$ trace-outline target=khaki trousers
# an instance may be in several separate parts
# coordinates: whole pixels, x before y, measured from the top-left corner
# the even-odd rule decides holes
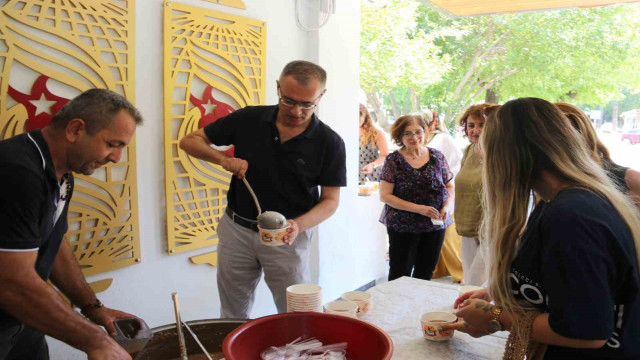
[[[218,230],[219,242],[217,251],[218,257],[217,283],[221,305],[221,318],[248,318],[255,299],[255,290],[263,273],[267,284],[271,292],[279,314],[287,311],[286,292],[287,287],[294,284],[310,282],[309,253],[309,244],[317,235],[317,227],[299,233],[292,246],[285,245],[272,247],[264,245],[260,242],[258,233],[237,224],[232,221],[230,217],[224,214],[219,223]]]

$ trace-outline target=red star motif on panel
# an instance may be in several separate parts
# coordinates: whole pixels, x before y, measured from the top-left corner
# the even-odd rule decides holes
[[[207,86],[203,93],[202,98],[198,98],[191,94],[190,99],[193,105],[199,109],[201,113],[201,117],[199,121],[199,128],[203,128],[207,125],[216,121],[236,110],[228,104],[219,101],[214,98],[212,93],[213,87],[211,86]],[[233,148],[224,151],[227,155],[233,156]]]
[[[31,94],[24,94],[9,86],[8,93],[13,99],[22,104],[26,108],[28,115],[26,130],[28,132],[34,129],[40,129],[48,125],[52,117],[70,100],[53,94],[48,90],[46,85],[49,77],[42,75],[37,78],[32,87]]]

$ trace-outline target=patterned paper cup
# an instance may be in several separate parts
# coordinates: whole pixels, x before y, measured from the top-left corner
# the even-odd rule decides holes
[[[308,311],[313,311],[322,312],[322,302],[321,287],[314,284],[297,284],[289,286],[286,290],[287,306],[287,312]]]
[[[287,233],[287,229],[291,226],[288,221],[287,224],[284,228],[278,229],[264,229],[258,226],[259,233],[260,237],[260,240],[263,245],[270,246],[278,246],[285,245],[285,241],[284,243],[283,238]]]
[[[358,317],[362,316],[367,313],[370,309],[372,304],[372,297],[369,293],[362,291],[351,291],[340,295],[343,300],[354,302],[358,305],[357,315]]]
[[[453,314],[445,312],[428,312],[430,313],[423,314],[420,319],[424,338],[429,340],[438,341],[448,340],[453,337],[454,330],[442,330],[441,326],[447,324],[453,323],[457,321],[457,317]]]
[[[356,303],[349,301],[339,300],[330,302],[325,305],[325,313],[334,314],[355,318],[356,318],[356,314],[358,307]]]

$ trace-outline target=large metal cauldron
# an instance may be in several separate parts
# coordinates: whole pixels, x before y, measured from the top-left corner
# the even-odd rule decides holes
[[[153,336],[140,353],[131,355],[136,360],[169,360],[179,358],[180,354],[178,338],[175,324],[168,325],[152,328]],[[210,319],[208,320],[198,320],[186,322],[189,326],[196,334],[209,353],[222,352],[222,342],[229,333],[247,321],[242,319]],[[204,354],[188,331],[183,328],[188,355]]]

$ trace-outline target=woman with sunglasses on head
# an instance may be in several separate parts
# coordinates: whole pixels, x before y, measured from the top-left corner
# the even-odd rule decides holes
[[[617,164],[610,158],[609,152],[605,145],[599,140],[590,119],[577,107],[568,103],[558,102],[554,104],[568,117],[574,128],[581,134],[585,141],[592,158],[601,164],[613,182],[621,191],[629,196],[636,207],[640,209],[640,172]]]
[[[485,152],[483,169],[485,214],[482,229],[483,237],[489,241],[490,272],[488,293],[466,295],[457,299],[459,323],[451,327],[479,336],[502,329],[511,331],[505,354],[509,359],[521,358],[528,349],[537,351],[527,354],[527,358],[562,359],[639,359],[640,354],[640,274],[638,270],[640,239],[640,219],[637,211],[612,182],[598,162],[592,158],[586,144],[567,118],[556,106],[542,99],[524,98],[507,102],[488,121],[481,140]],[[528,204],[531,192],[540,200],[530,215]],[[487,299],[494,299],[495,305],[488,303]]]
[[[390,260],[389,281],[404,276],[409,276],[427,280],[431,279],[443,243],[445,230],[452,222],[449,213],[449,205],[453,200],[454,189],[452,180],[453,176],[443,154],[438,150],[424,146],[426,122],[422,115],[405,115],[396,120],[391,129],[391,138],[401,148],[387,156],[380,180],[380,198],[385,204],[380,220],[387,228],[389,239],[389,256]]]
[[[455,179],[456,194],[455,209],[455,223],[457,232],[462,238],[462,247],[461,251],[464,281],[465,285],[471,285],[480,286],[486,281],[485,262],[480,246],[479,229],[483,214],[481,203],[482,189],[482,155],[478,141],[483,130],[487,115],[498,108],[498,105],[488,104],[478,104],[468,107],[460,118],[459,124],[471,144],[465,148],[461,164],[461,168]]]
[[[359,184],[364,184],[367,180],[372,181],[379,181],[380,174],[382,170],[382,166],[388,153],[388,144],[383,130],[375,125],[369,112],[363,104],[359,104],[359,163]]]

